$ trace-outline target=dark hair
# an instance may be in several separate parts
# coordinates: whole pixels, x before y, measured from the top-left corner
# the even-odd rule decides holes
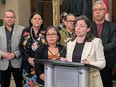
[[[59,37],[58,42],[60,42],[61,37],[57,26],[49,26],[46,28],[45,37],[45,41],[46,39],[46,35],[48,31],[52,28],[55,29],[56,32],[58,36]]]
[[[69,13],[63,12],[62,11],[60,19],[63,19],[64,20],[68,14]]]
[[[69,16],[74,16],[76,19],[76,15],[73,13],[67,13],[67,15],[64,15],[66,16],[62,19],[66,21]],[[66,25],[64,23],[63,27],[66,28]]]
[[[12,12],[14,15],[15,18],[15,12],[13,10],[9,9],[10,10],[6,10],[4,14],[5,17],[5,13],[8,12]]]
[[[91,31],[87,32],[86,38],[85,36],[85,41],[91,42],[94,38],[94,36],[91,29],[91,23],[89,19],[84,15],[82,15],[78,17],[77,18],[74,23],[74,26],[76,24],[78,20],[82,20],[86,23],[88,28],[90,28],[90,30]],[[75,37],[73,39],[77,38],[76,37],[76,34]]]
[[[31,19],[35,16],[33,15],[36,15],[37,14],[41,16],[41,17],[43,21],[43,17],[42,13],[38,12],[33,12],[35,13],[32,13],[29,19],[29,26],[32,27]],[[43,25],[43,23],[40,28],[40,29],[44,28]]]
[[[73,13],[68,13],[64,18],[64,20],[67,20],[68,16],[72,16],[76,17],[77,16]]]

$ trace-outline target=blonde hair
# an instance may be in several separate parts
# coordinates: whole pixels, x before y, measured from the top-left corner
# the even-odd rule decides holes
[[[5,18],[5,13],[8,12],[12,12],[14,15],[15,18],[15,12],[13,10],[9,9],[4,12],[4,16]]]

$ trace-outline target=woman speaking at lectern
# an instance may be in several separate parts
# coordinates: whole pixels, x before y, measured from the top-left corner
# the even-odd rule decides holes
[[[62,58],[59,60],[63,61],[78,62],[86,64],[88,64],[96,66],[102,69],[104,68],[106,63],[105,64],[105,59],[103,49],[102,43],[101,39],[97,38],[95,38],[92,34],[90,24],[90,22],[86,16],[82,15],[83,16],[79,16],[76,20],[74,24],[75,26],[75,34],[76,32],[75,38],[71,38],[73,39],[67,43],[67,49],[66,58]],[[95,69],[90,69],[90,86],[88,87],[103,87],[103,86],[99,70]]]

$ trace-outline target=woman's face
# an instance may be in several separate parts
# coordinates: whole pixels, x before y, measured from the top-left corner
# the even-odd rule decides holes
[[[35,14],[31,20],[32,25],[35,27],[40,27],[43,23],[43,21],[40,15],[39,14]]]
[[[90,29],[90,28],[87,27],[87,25],[84,20],[78,20],[75,25],[75,32],[78,38],[79,37],[85,37],[88,31],[89,33]]]
[[[50,44],[56,44],[59,38],[59,36],[57,34],[56,30],[53,28],[52,28],[48,30],[46,34],[46,39],[49,45]]]
[[[68,30],[72,31],[74,30],[74,22],[76,18],[74,17],[76,16],[70,15],[66,17],[68,18],[65,20],[64,19],[64,24],[66,27],[66,29],[70,29]]]

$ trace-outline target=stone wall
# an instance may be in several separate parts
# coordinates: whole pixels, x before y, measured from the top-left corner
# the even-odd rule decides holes
[[[30,13],[30,6],[31,8],[30,4],[30,0],[6,0],[6,3],[4,4],[0,2],[0,19],[3,19],[4,15],[4,11],[10,9],[11,9],[15,12],[16,16],[16,24],[23,25],[23,26],[27,26],[28,25],[28,21],[30,16],[31,11]]]

